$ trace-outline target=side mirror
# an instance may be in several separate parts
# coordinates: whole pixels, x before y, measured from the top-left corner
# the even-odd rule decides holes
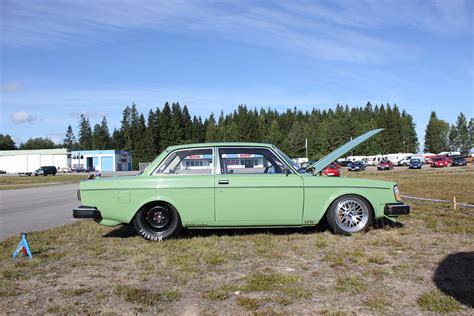
[[[286,166],[283,170],[287,177],[289,174],[291,174],[291,170],[287,167]]]

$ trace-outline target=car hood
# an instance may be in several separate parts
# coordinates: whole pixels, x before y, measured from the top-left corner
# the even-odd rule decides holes
[[[310,166],[309,168],[314,168],[314,174],[318,173],[331,163],[357,146],[363,142],[374,136],[384,129],[374,129],[354,139],[338,148]]]

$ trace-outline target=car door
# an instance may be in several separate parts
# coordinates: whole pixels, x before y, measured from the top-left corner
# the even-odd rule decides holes
[[[214,204],[214,150],[211,146],[201,148],[191,148],[175,150],[166,157],[154,173],[155,177],[150,178],[156,188],[157,199],[162,199],[170,203],[177,208],[182,218],[183,223],[195,225],[204,224],[211,224],[215,221]]]
[[[303,178],[291,171],[286,173],[288,167],[280,157],[271,149],[262,147],[219,147],[217,153],[218,169],[215,178],[215,203],[216,225],[225,226],[258,226],[301,225],[303,209]]]

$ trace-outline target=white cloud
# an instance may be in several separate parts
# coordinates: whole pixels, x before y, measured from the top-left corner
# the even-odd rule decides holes
[[[16,92],[22,89],[23,85],[19,82],[6,82],[8,83],[1,84],[0,87],[0,92]]]
[[[376,32],[367,32],[367,28],[382,31],[391,28],[405,27],[436,33],[451,33],[470,32],[472,17],[469,12],[470,6],[465,0],[449,0],[432,2],[396,1],[348,1],[340,0],[326,3],[310,1],[300,1],[282,2],[272,5],[250,1],[219,3],[212,1],[115,1],[99,0],[87,3],[79,2],[49,1],[41,2],[17,0],[4,5],[3,22],[1,26],[2,37],[1,41],[8,45],[18,46],[73,45],[85,45],[89,42],[113,40],[117,33],[144,31],[148,30],[172,33],[203,33],[218,37],[222,40],[230,40],[278,49],[290,50],[310,58],[361,63],[379,63],[402,57],[407,58],[417,53],[417,48],[400,40],[384,38]]]
[[[32,122],[36,120],[38,116],[34,115],[33,115],[24,111],[18,111],[20,112],[16,112],[12,113],[11,118],[12,122],[16,124],[19,124],[28,122]]]

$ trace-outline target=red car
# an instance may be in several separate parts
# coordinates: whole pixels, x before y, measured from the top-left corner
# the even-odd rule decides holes
[[[338,169],[338,165],[334,163],[329,164],[327,167],[322,170],[322,174],[326,175],[327,176],[331,176],[340,177],[340,166]]]
[[[382,161],[377,165],[377,169],[380,170],[388,170],[393,169],[393,163],[390,161]]]
[[[450,158],[446,157],[436,157],[432,160],[431,167],[448,167],[452,162],[452,160]]]

